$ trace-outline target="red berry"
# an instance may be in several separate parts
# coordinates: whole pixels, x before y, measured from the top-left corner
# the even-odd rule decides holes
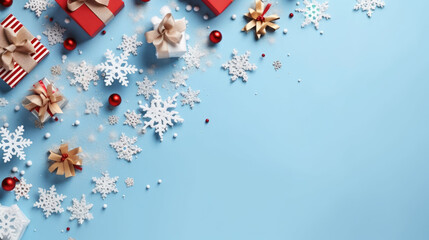
[[[215,30],[211,32],[209,36],[209,38],[211,42],[217,44],[215,43],[219,43],[222,39],[222,35],[220,31],[216,30]]]
[[[115,107],[121,104],[121,96],[119,94],[113,93],[115,94],[111,94],[109,98],[109,104],[114,107]]]
[[[151,0],[140,0],[143,2],[149,2]]]
[[[209,121],[208,117],[205,121],[205,123],[209,123],[210,119]]]
[[[76,41],[72,38],[67,38],[64,42],[64,48],[70,51],[74,50],[75,49],[77,45]]]
[[[293,18],[294,16],[293,12],[292,14],[291,12],[289,15],[289,18]]]
[[[264,57],[266,56],[263,52],[261,56]]]
[[[49,21],[52,22],[53,20],[52,16],[50,19],[49,17]]]
[[[69,231],[70,231],[70,227],[67,227],[66,230]]]
[[[0,1],[2,6],[7,7],[9,7],[13,4],[13,0],[2,0]]]
[[[106,34],[106,30],[103,30],[102,33],[102,35],[105,35]]]

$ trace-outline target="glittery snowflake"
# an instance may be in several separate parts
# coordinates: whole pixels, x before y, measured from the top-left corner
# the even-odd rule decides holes
[[[94,114],[99,115],[99,110],[103,105],[100,101],[96,100],[94,97],[90,100],[86,101],[86,105],[85,114]]]
[[[42,33],[48,37],[48,41],[50,45],[54,45],[58,43],[63,43],[64,41],[63,34],[66,30],[66,29],[62,27],[56,22],[55,21],[54,25],[48,26],[44,32]]]
[[[52,75],[54,76],[58,76],[62,74],[62,67],[59,65],[55,65],[51,67],[50,70]]]
[[[34,12],[35,12],[36,16],[39,17],[41,16],[42,12],[47,10],[47,8],[53,6],[53,5],[51,2],[51,0],[28,0],[28,1],[24,6],[24,8],[29,9]]]
[[[242,78],[243,82],[247,82],[248,78],[247,72],[245,71],[252,71],[257,69],[257,66],[249,62],[250,52],[248,51],[244,54],[240,56],[237,55],[238,53],[236,49],[234,49],[232,54],[233,56],[232,60],[231,60],[221,66],[224,68],[229,70],[229,75],[232,75],[231,80],[232,81],[234,81],[238,79],[238,78]]]
[[[110,125],[116,125],[119,121],[119,117],[115,115],[112,115],[108,117],[108,121]]]
[[[272,63],[274,64],[272,64],[275,70],[276,71],[277,71],[282,67],[282,63],[278,60],[277,60]]]
[[[24,214],[16,204],[9,207],[5,206],[0,206],[0,239],[9,240],[20,240],[25,231],[30,221]]]
[[[32,186],[32,184],[30,184],[26,183],[26,180],[23,176],[16,185],[14,189],[12,190],[14,191],[16,200],[19,201],[21,197],[28,199],[29,199],[29,193]]]
[[[189,78],[188,75],[187,75],[182,72],[177,72],[173,73],[173,79],[170,80],[171,83],[175,84],[175,88],[179,88],[181,86],[187,86],[186,84],[186,80]]]
[[[107,195],[113,192],[113,193],[117,193],[118,191],[117,187],[116,186],[116,182],[118,181],[119,177],[110,178],[108,172],[103,172],[102,174],[103,176],[99,178],[93,177],[92,180],[96,184],[94,190],[93,188],[92,192],[95,193],[99,192],[104,200],[107,196]]]
[[[382,8],[385,6],[385,2],[381,0],[357,0],[357,2],[355,6],[354,5],[354,10],[359,10],[360,8],[363,12],[366,11],[367,11],[367,16],[370,17],[371,17],[374,10],[378,7],[378,8]]]
[[[181,100],[182,104],[182,105],[189,104],[191,109],[194,107],[194,103],[200,103],[201,101],[198,97],[198,96],[200,93],[200,91],[199,90],[195,91],[192,90],[190,86],[187,91],[188,92],[181,92],[182,97],[184,97],[185,98]]]
[[[206,54],[205,52],[200,49],[199,45],[197,45],[194,47],[192,47],[188,45],[188,51],[180,58],[183,58],[185,61],[186,65],[185,69],[198,68],[200,67],[201,58],[205,56]]]
[[[133,160],[133,156],[142,151],[143,150],[134,144],[137,142],[137,137],[135,137],[131,138],[127,137],[123,132],[119,140],[119,141],[111,143],[110,142],[110,146],[114,148],[118,155],[117,156],[118,159],[124,159],[130,162]]]
[[[143,81],[137,81],[136,83],[138,86],[137,96],[142,95],[147,99],[149,99],[151,95],[155,95],[156,94],[156,90],[152,87],[158,82],[156,81],[150,81],[147,76],[145,76]]]
[[[96,84],[97,86],[97,80],[98,82],[99,78],[96,67],[92,66],[91,64],[87,64],[86,61],[82,61],[79,65],[72,63],[68,64],[67,70],[73,74],[74,78],[70,80],[70,85],[76,85],[78,82],[86,92],[89,88],[90,82],[93,81],[95,86]]]
[[[8,105],[9,103],[6,98],[0,98],[0,107],[4,107]]]
[[[143,117],[151,120],[147,121],[144,121],[144,125],[143,127],[144,131],[147,127],[155,128],[155,132],[159,135],[161,141],[163,141],[163,135],[167,130],[169,126],[173,127],[174,123],[183,122],[184,120],[177,114],[180,114],[176,111],[168,110],[173,109],[177,106],[176,99],[178,95],[177,93],[172,97],[168,97],[167,101],[163,101],[158,93],[152,100],[150,106],[148,104],[140,106],[145,113]]]
[[[75,198],[72,199],[72,206],[68,207],[67,210],[71,212],[71,217],[68,219],[71,220],[77,219],[79,224],[83,224],[84,221],[93,219],[93,215],[89,212],[93,206],[93,204],[86,204],[86,198],[84,194],[83,193],[81,200],[79,201]]]
[[[129,177],[128,176],[125,180],[125,183],[127,187],[131,187],[134,186],[134,179]]]
[[[3,152],[3,157],[4,163],[8,162],[11,160],[12,156],[17,156],[21,160],[25,160],[26,155],[24,151],[24,149],[32,144],[32,140],[23,138],[24,130],[24,126],[22,125],[17,127],[17,129],[15,129],[14,133],[10,133],[10,132],[7,128],[1,127],[0,130],[1,141],[0,142],[0,148],[4,153]]]
[[[61,202],[67,197],[63,194],[59,195],[56,191],[55,185],[52,185],[49,190],[39,188],[39,201],[35,202],[33,206],[42,209],[46,218],[47,218],[53,213],[60,213],[64,212],[64,210],[61,206]]]
[[[116,48],[118,49],[122,49],[124,54],[128,54],[127,55],[131,53],[136,56],[137,56],[137,48],[141,46],[142,46],[143,43],[141,41],[137,41],[137,34],[134,34],[134,35],[130,37],[124,34],[122,37],[122,43]]]
[[[132,128],[136,128],[136,126],[142,124],[141,118],[141,114],[137,114],[134,110],[132,111],[127,112],[123,115],[125,115],[126,119],[124,123],[124,125],[128,125],[134,127]]]
[[[328,10],[329,4],[328,2],[320,3],[314,0],[308,1],[310,0],[304,0],[303,2],[305,6],[305,8],[301,9],[297,9],[294,11],[302,13],[305,17],[305,19],[301,26],[302,27],[304,27],[312,23],[314,24],[316,29],[320,28],[319,27],[319,21],[323,20],[322,19],[322,18],[329,19],[332,17],[328,14],[325,12]]]
[[[128,86],[128,80],[127,74],[134,74],[138,69],[133,65],[128,64],[127,59],[128,61],[128,54],[122,54],[119,56],[115,56],[113,52],[108,49],[105,54],[106,62],[97,65],[97,69],[101,71],[105,74],[104,78],[105,86],[109,86],[113,84],[114,80],[118,80],[123,86]]]

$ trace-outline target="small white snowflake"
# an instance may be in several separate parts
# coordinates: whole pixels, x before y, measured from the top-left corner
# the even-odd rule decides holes
[[[134,144],[137,142],[137,137],[135,137],[131,138],[127,137],[123,132],[119,140],[119,141],[111,143],[110,142],[110,146],[114,148],[118,155],[117,156],[118,159],[124,159],[130,162],[133,160],[133,156],[142,151],[143,150]]]
[[[84,221],[93,219],[93,215],[89,212],[93,206],[93,204],[86,204],[86,198],[84,194],[83,193],[81,200],[79,201],[75,198],[72,199],[72,206],[68,207],[67,210],[71,212],[71,217],[68,219],[71,220],[77,219],[79,224],[83,224]]]
[[[13,190],[15,193],[15,197],[17,201],[19,201],[21,197],[28,199],[29,199],[29,193],[32,186],[32,184],[28,184],[26,183],[26,179],[23,177],[22,177],[19,182],[18,182]]]
[[[9,103],[6,98],[0,98],[0,107],[4,107],[8,105]]]
[[[24,6],[24,8],[29,9],[35,13],[37,17],[40,17],[43,11],[46,11],[48,7],[52,7],[53,5],[51,2],[51,0],[28,0],[28,1]]]
[[[137,56],[137,48],[141,46],[142,46],[143,43],[141,41],[137,41],[137,34],[134,34],[134,35],[130,37],[124,34],[122,37],[122,43],[116,48],[118,49],[122,49],[124,54],[128,54],[127,55],[131,53],[136,56]]]
[[[11,160],[12,156],[17,156],[21,160],[25,160],[26,155],[24,151],[24,148],[30,146],[33,142],[29,139],[27,139],[23,138],[24,130],[24,126],[22,125],[20,126],[19,126],[15,129],[14,133],[10,133],[10,132],[7,128],[1,127],[0,130],[1,141],[0,142],[0,149],[2,149],[4,153],[3,152],[3,157],[4,163],[8,162]]]
[[[0,239],[9,240],[20,240],[25,231],[30,221],[24,214],[16,204],[9,207],[5,206],[0,206]]]
[[[149,99],[151,95],[155,95],[156,94],[156,90],[152,87],[158,82],[156,81],[150,81],[147,76],[145,76],[143,81],[137,81],[136,83],[138,86],[137,96],[142,95],[147,99]]]
[[[128,61],[128,54],[121,54],[119,57],[114,55],[112,51],[108,49],[105,54],[106,62],[97,65],[97,69],[105,73],[104,80],[106,86],[110,86],[116,79],[124,86],[128,86],[128,80],[127,74],[134,74],[138,69],[133,65],[128,64],[127,59]]]
[[[48,41],[50,45],[54,45],[58,43],[63,43],[64,41],[63,34],[66,30],[66,29],[62,27],[56,22],[55,21],[54,25],[48,26],[44,32],[42,33],[48,37]]]
[[[370,17],[371,17],[374,10],[378,7],[378,8],[382,8],[385,6],[385,2],[381,0],[357,0],[357,2],[355,6],[354,5],[354,10],[358,10],[360,9],[363,11],[361,12],[367,11],[367,16]]]
[[[119,117],[115,115],[112,115],[108,117],[108,121],[110,125],[114,125],[118,123],[119,121]]]
[[[239,54],[235,48],[232,53],[233,57],[231,60],[221,66],[224,68],[229,70],[229,75],[232,75],[231,80],[232,81],[234,81],[238,79],[238,78],[242,78],[243,82],[247,82],[248,78],[246,71],[252,71],[257,69],[257,66],[249,62],[250,52],[248,51],[244,54],[240,56],[236,55]]]
[[[189,78],[188,75],[187,75],[182,72],[177,72],[173,73],[173,79],[170,80],[171,83],[175,84],[175,88],[179,88],[181,86],[187,86],[186,84],[186,80]]]
[[[127,112],[124,114],[126,118],[124,125],[129,125],[133,127],[134,128],[136,128],[136,126],[142,124],[141,118],[141,114],[137,114],[134,110],[130,112]]]
[[[278,60],[277,60],[272,63],[274,64],[272,64],[275,70],[276,71],[277,71],[282,67],[282,63]]]
[[[108,172],[103,172],[102,174],[103,176],[99,178],[93,177],[92,180],[96,184],[94,190],[93,188],[92,192],[95,193],[99,192],[104,200],[107,196],[107,195],[113,192],[113,193],[117,193],[118,191],[117,187],[116,186],[116,182],[118,181],[119,177],[110,178]]]
[[[200,103],[201,101],[198,97],[199,93],[200,95],[200,90],[194,91],[193,91],[190,86],[187,91],[188,92],[181,92],[181,95],[185,98],[181,100],[182,104],[183,105],[187,104],[190,105],[191,110],[194,106],[194,103]]]
[[[131,187],[134,186],[134,179],[129,177],[128,176],[125,180],[125,183],[127,187]]]
[[[90,100],[86,101],[86,107],[85,114],[94,114],[99,115],[99,109],[104,106],[103,105],[100,101],[96,100],[94,97]]]
[[[52,66],[50,70],[52,75],[55,76],[60,76],[62,73],[62,67],[59,65],[55,65],[53,66]]]
[[[39,188],[39,201],[35,202],[33,206],[42,209],[46,218],[47,218],[53,213],[60,213],[64,212],[64,210],[61,206],[61,202],[67,197],[63,194],[59,195],[56,191],[55,185],[52,185],[49,190]]]
[[[206,52],[202,51],[199,46],[199,45],[194,46],[196,47],[192,47],[188,45],[188,51],[180,58],[183,58],[185,61],[186,65],[185,69],[198,68],[200,67],[201,58],[205,56],[206,54]]]
[[[79,65],[72,63],[68,64],[67,70],[73,74],[74,78],[70,80],[70,85],[76,85],[78,82],[86,92],[89,88],[90,82],[93,81],[95,86],[96,84],[97,86],[97,80],[98,82],[99,78],[96,67],[92,66],[91,64],[87,64],[86,61],[82,61]]]
[[[331,16],[325,12],[328,10],[329,4],[328,2],[320,3],[314,0],[308,1],[310,0],[304,0],[303,2],[305,6],[305,8],[301,9],[297,9],[294,11],[302,13],[305,17],[305,19],[301,26],[302,27],[304,27],[312,23],[314,24],[316,29],[320,28],[319,27],[319,20],[320,22],[323,18],[328,19],[332,18],[331,17]]]

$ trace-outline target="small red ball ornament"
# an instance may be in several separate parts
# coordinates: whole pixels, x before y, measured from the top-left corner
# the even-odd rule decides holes
[[[266,56],[263,52],[261,56],[264,57]]]
[[[215,43],[219,43],[222,39],[222,35],[220,31],[216,30],[215,30],[211,32],[209,36],[211,42],[217,44]]]
[[[289,18],[293,18],[294,16],[293,12],[292,14],[291,12],[289,15]]]
[[[6,191],[12,191],[15,187],[16,183],[20,181],[15,177],[11,178],[13,177],[8,177],[6,178],[2,181],[2,188]]]
[[[74,50],[75,49],[77,45],[76,41],[72,38],[67,38],[64,42],[64,48],[70,51]]]
[[[143,2],[149,2],[151,0],[140,0]]]
[[[209,123],[210,119],[209,121],[208,117],[205,121],[205,123]]]
[[[115,94],[111,94],[109,98],[109,104],[114,107],[115,107],[121,104],[121,96],[119,94],[113,93]]]
[[[1,0],[0,2],[2,6],[6,7],[10,7],[13,3],[13,0]]]

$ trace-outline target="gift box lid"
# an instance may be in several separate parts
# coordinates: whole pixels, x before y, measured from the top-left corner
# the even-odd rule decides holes
[[[216,15],[218,15],[222,13],[233,1],[234,0],[202,0],[211,10]]]

